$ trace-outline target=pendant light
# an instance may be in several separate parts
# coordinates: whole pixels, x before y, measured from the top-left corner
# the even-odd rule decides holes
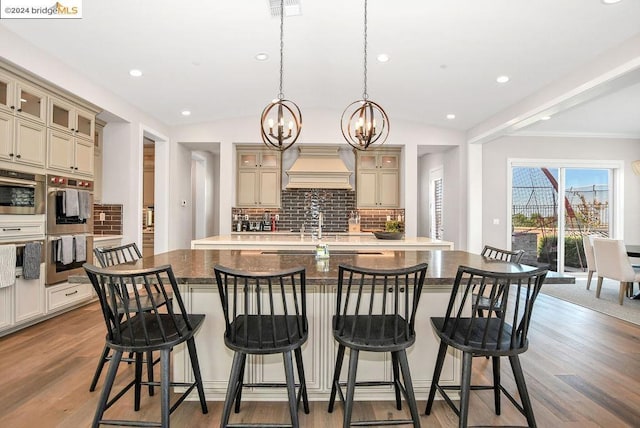
[[[302,126],[302,119],[301,112],[297,105],[293,102],[284,98],[283,87],[283,59],[284,45],[283,41],[284,33],[284,0],[280,0],[280,73],[278,98],[274,100],[266,106],[261,115],[261,134],[264,144],[271,149],[275,149],[283,151],[294,145],[300,134]],[[269,115],[275,113],[273,117]]]
[[[368,99],[367,86],[367,0],[364,0],[364,86],[362,99],[349,104],[342,114],[341,121],[341,128],[343,136],[348,143],[357,150],[365,150],[374,144],[383,144],[386,140],[388,136],[390,126],[388,117],[382,106]]]

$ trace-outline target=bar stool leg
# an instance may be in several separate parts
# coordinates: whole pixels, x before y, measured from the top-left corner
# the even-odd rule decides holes
[[[221,418],[220,427],[223,428],[228,425],[232,405],[237,393],[238,382],[243,364],[244,354],[239,352],[235,352],[232,365],[224,406]]]
[[[92,424],[92,428],[98,428],[100,419],[102,419],[115,378],[119,364],[122,358],[122,351],[114,351],[111,359],[104,386],[100,396],[95,415]]]
[[[236,395],[234,400],[235,404],[234,410],[235,414],[240,412],[243,386],[243,382],[245,370],[246,358],[246,354],[243,354],[242,366],[240,370]]]
[[[464,352],[463,354],[462,371],[460,393],[460,403],[459,428],[466,428],[468,423],[469,404],[471,380],[472,360],[473,355],[469,352]]]
[[[296,395],[295,388],[295,381],[291,351],[283,352],[283,357],[285,372],[289,405],[292,427],[294,428],[298,428],[299,426]]]
[[[141,392],[142,372],[143,354],[139,352],[134,353],[135,359],[135,373],[134,396],[134,410],[139,412],[140,406]]]
[[[344,406],[344,411],[343,428],[347,428],[350,427],[352,412],[354,395],[355,389],[359,350],[354,349],[350,349],[350,355],[347,388]]]
[[[525,414],[529,427],[533,428],[537,427],[535,419],[524,376],[518,355],[514,355],[509,357],[514,376]]]
[[[146,354],[147,368],[147,378],[149,382],[153,382],[154,378],[153,370],[153,352],[149,350]],[[152,396],[154,395],[154,387],[153,385],[149,385],[149,395]]]
[[[328,407],[328,412],[332,413],[333,411],[337,389],[339,388],[339,381],[345,350],[345,346],[340,344],[337,353],[331,392],[330,399]]]
[[[407,397],[406,396],[413,422],[414,428],[421,428],[420,420],[420,416],[418,411],[411,377],[407,358],[405,349],[400,351],[394,352],[399,363],[401,370]]]
[[[402,410],[401,397],[400,389],[399,384],[399,371],[398,358],[396,352],[392,352],[392,357],[393,375],[395,394],[396,402],[396,406],[397,410]]]
[[[195,340],[193,337],[187,341],[187,346],[194,376],[194,380],[195,379],[202,411],[203,414],[207,414],[208,412],[204,390],[203,385],[200,368],[195,345]]]
[[[161,380],[161,428],[169,428],[170,408],[170,349],[161,349],[160,352]]]
[[[492,357],[493,369],[492,367],[493,373],[493,379],[494,399],[495,411],[496,415],[501,415],[501,393],[500,386],[501,382],[500,367],[500,357],[495,356]]]
[[[95,390],[98,381],[102,371],[105,364],[108,360],[108,355],[110,350],[106,344],[105,345],[102,353],[91,383],[89,391],[92,392]]]
[[[440,345],[432,379],[430,390],[426,407],[425,412],[426,416],[430,414],[435,397],[436,390],[444,363],[448,346],[445,342],[441,342]]]
[[[304,411],[306,415],[310,413],[308,401],[308,397],[307,393],[306,382],[302,357],[301,348],[296,348],[294,352],[300,385],[300,391],[302,398]]]

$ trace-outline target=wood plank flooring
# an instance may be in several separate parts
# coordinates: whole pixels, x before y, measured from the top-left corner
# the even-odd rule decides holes
[[[530,348],[521,358],[538,425],[542,427],[640,427],[640,327],[545,295],[540,295],[534,313],[530,337]],[[104,329],[98,303],[81,308],[0,339],[0,427],[90,427],[99,392],[89,393],[88,387],[103,345]],[[494,416],[492,391],[472,392],[470,426],[526,426],[526,421],[504,397],[502,416]],[[209,402],[209,413],[203,416],[197,402],[184,402],[172,416],[171,422],[173,427],[218,427],[222,402]],[[287,403],[262,403],[243,403],[241,413],[232,415],[232,421],[288,423]],[[159,419],[158,396],[150,397],[144,392],[141,411],[132,411],[132,392],[109,410],[110,418]],[[301,427],[318,427],[341,426],[342,410],[339,404],[333,414],[326,413],[326,402],[312,402],[309,416],[300,411]],[[401,415],[390,402],[358,402],[354,410],[354,420],[376,418],[397,418]],[[431,416],[422,415],[422,425],[436,428],[457,426],[457,416],[441,401],[437,401]],[[483,358],[474,358],[474,382],[488,382],[491,378],[491,362]],[[506,359],[502,371],[503,385],[515,394],[515,385]],[[133,367],[122,364],[118,379],[122,384],[132,376]],[[426,397],[417,396],[420,413],[424,412]]]

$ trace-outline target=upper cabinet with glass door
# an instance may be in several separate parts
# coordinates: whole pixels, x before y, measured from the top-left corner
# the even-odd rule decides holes
[[[71,104],[51,96],[50,100],[49,117],[48,125],[52,128],[71,133],[76,136],[89,140],[94,139],[95,129],[95,116],[91,113],[81,109]]]
[[[11,77],[5,74],[0,73],[0,110],[5,110],[14,113],[17,117],[32,120],[44,124],[46,121],[46,94],[42,91],[20,80]]]

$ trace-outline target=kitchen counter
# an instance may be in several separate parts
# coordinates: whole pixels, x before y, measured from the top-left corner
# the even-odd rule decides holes
[[[454,246],[452,242],[423,237],[406,238],[398,240],[382,240],[378,239],[370,233],[350,234],[339,234],[333,233],[323,234],[322,240],[314,240],[311,235],[305,234],[303,238],[298,234],[273,232],[271,233],[265,232],[261,233],[239,233],[230,235],[214,236],[191,241],[191,249],[250,249],[273,250],[281,249],[296,250],[313,250],[320,241],[328,245],[330,249],[352,250],[365,249],[388,250],[453,250]]]

